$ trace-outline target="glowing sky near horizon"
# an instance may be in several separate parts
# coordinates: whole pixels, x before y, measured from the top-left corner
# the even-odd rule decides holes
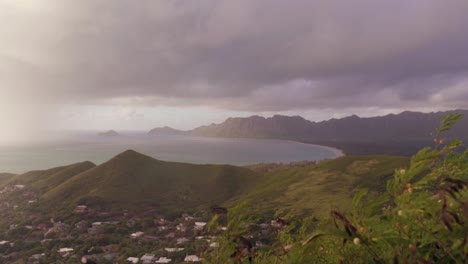
[[[351,115],[372,116],[411,110],[426,112],[468,107],[468,0],[394,0],[359,0],[355,1],[335,0],[264,0],[136,1],[114,0],[0,0],[0,143],[30,140],[50,137],[50,130],[144,130],[167,125],[181,129],[189,129],[201,125],[221,122],[228,117],[257,115],[270,116],[275,114],[300,115],[311,120],[321,120]]]

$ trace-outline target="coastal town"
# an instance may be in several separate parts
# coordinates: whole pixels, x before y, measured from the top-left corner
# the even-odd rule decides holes
[[[79,204],[69,211],[63,210],[59,212],[35,210],[40,201],[38,193],[24,185],[9,185],[0,190],[0,262],[7,263],[134,263],[202,263],[204,256],[220,246],[219,239],[227,229],[227,209],[222,207],[212,207],[201,211],[176,214],[163,214],[155,208],[146,208],[140,211],[126,210],[105,210],[84,204]],[[252,248],[262,247],[276,231],[287,224],[286,220],[276,219],[259,223],[252,223],[252,232],[245,239]],[[209,222],[216,219],[216,225]]]

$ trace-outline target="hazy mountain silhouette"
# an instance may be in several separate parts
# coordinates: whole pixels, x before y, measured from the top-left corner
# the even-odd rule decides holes
[[[173,129],[165,129],[166,134],[182,134],[213,137],[242,138],[261,138],[284,139],[335,146],[344,149],[349,153],[358,154],[410,154],[422,146],[431,142],[431,134],[439,125],[441,120],[445,115],[455,112],[463,114],[467,117],[454,126],[446,136],[450,138],[456,137],[468,140],[468,110],[455,110],[445,112],[425,113],[405,111],[399,114],[392,114],[378,117],[362,118],[355,115],[339,119],[331,119],[326,121],[316,122],[309,121],[299,116],[284,116],[278,115],[268,118],[253,116],[245,118],[228,118],[224,123],[198,127],[189,131],[181,131]]]

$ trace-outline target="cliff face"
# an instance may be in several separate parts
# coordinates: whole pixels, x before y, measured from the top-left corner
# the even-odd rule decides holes
[[[312,122],[298,116],[289,117],[287,116],[276,116],[269,118],[264,118],[259,116],[255,116],[244,118],[230,118],[220,124],[215,124],[199,127],[187,133],[200,136],[221,137],[262,138],[275,138],[314,141],[350,141],[354,142],[371,141],[425,140],[430,138],[430,133],[434,131],[438,126],[441,120],[446,114],[454,112],[465,114],[467,117],[454,126],[454,127],[448,134],[449,137],[458,137],[464,139],[468,138],[468,110],[458,110],[454,111],[431,113],[406,112],[396,115],[392,114],[380,117],[362,118],[354,115],[349,117],[319,122]]]

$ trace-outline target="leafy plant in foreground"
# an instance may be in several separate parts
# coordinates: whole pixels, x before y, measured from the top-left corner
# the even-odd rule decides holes
[[[468,212],[468,151],[462,152],[457,151],[463,144],[458,140],[446,143],[442,135],[463,117],[457,114],[445,116],[440,126],[432,136],[435,144],[433,148],[424,148],[412,157],[409,168],[396,170],[393,178],[387,182],[387,191],[377,197],[365,189],[357,191],[353,200],[353,209],[349,212],[332,211],[329,219],[325,219],[311,232],[312,225],[307,221],[301,221],[299,228],[281,230],[268,248],[256,250],[254,263],[466,263],[468,254],[468,230],[466,223]],[[219,256],[224,252],[224,259],[207,258],[208,263],[230,263],[229,253],[234,247],[221,247],[215,252]],[[247,219],[238,218],[230,218],[230,222],[237,221],[237,227],[247,225]],[[233,245],[233,241],[224,236],[220,238]],[[281,251],[273,246],[280,245]],[[283,242],[287,240],[287,249]]]

